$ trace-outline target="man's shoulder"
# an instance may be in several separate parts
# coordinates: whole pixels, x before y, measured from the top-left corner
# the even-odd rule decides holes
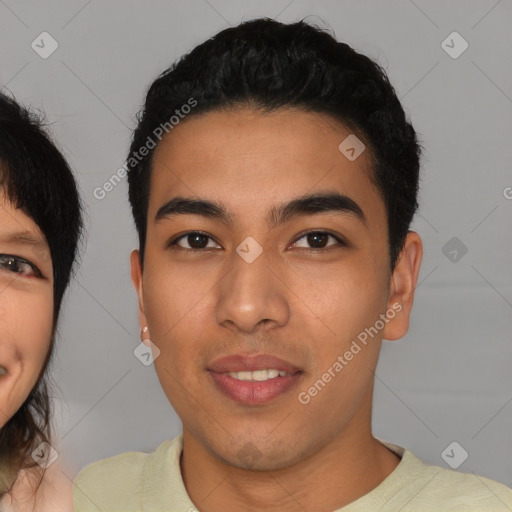
[[[92,511],[101,510],[109,506],[108,510],[122,510],[124,506],[133,506],[138,492],[142,491],[146,480],[145,475],[146,469],[150,463],[156,463],[177,443],[177,438],[162,442],[152,453],[136,452],[127,452],[103,459],[90,464],[80,471],[74,481],[74,489],[73,494],[75,511]],[[127,504],[121,503],[126,496]]]
[[[453,510],[498,511],[507,511],[512,510],[512,489],[499,482],[477,474],[460,472],[438,467],[434,467],[438,470],[434,477],[433,486],[438,489],[434,492],[438,497],[452,503]]]
[[[410,463],[410,468],[416,478],[411,479],[410,486],[397,496],[407,499],[410,510],[431,510],[434,504],[439,511],[453,511],[506,512],[512,510],[512,489],[501,483],[492,479],[472,473],[461,472],[434,465],[424,464],[408,451],[407,456]],[[409,510],[406,506],[405,510]]]

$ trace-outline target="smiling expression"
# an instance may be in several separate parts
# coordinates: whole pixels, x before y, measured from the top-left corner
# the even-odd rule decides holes
[[[20,210],[15,208],[6,198],[5,193],[0,193],[0,384],[0,429],[13,416],[26,399],[40,376],[50,348],[53,316],[53,274],[50,253],[44,236],[36,224]]]
[[[329,116],[286,109],[266,114],[246,109],[197,114],[179,125],[158,145],[153,156],[143,274],[137,250],[132,253],[132,278],[139,295],[140,325],[148,325],[152,342],[162,351],[154,364],[163,389],[182,421],[185,435],[190,434],[220,460],[244,468],[244,449],[257,450],[257,469],[275,469],[305,459],[338,435],[369,425],[373,379],[382,337],[398,338],[407,330],[406,312],[396,317],[307,405],[300,403],[297,395],[319,380],[364,328],[370,327],[395,302],[390,268],[386,209],[380,193],[371,180],[371,159],[367,150],[351,162],[337,147],[352,132]]]

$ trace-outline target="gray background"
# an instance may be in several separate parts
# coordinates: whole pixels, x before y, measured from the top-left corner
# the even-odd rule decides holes
[[[512,203],[511,174],[512,108],[512,1],[464,1],[334,1],[276,0],[255,2],[228,0],[156,1],[28,1],[0,0],[1,40],[0,82],[20,100],[45,110],[55,136],[78,177],[87,209],[88,237],[81,268],[69,292],[63,312],[53,373],[56,384],[56,447],[67,464],[70,478],[91,461],[129,450],[152,451],[159,443],[180,433],[180,423],[161,390],[152,366],[145,367],[132,355],[139,342],[136,299],[129,276],[129,251],[137,245],[124,181],[102,200],[94,199],[93,189],[102,185],[124,162],[135,117],[150,81],[179,56],[223,28],[262,15],[289,22],[303,18],[333,29],[337,37],[383,64],[425,147],[420,212],[413,226],[423,238],[425,251],[410,332],[402,341],[385,343],[377,371],[374,419],[374,435],[409,448],[426,462],[448,467],[440,453],[455,440],[470,454],[458,471],[474,472],[512,485]],[[470,44],[467,50],[455,60],[444,51],[440,43],[455,30]],[[44,30],[58,42],[58,49],[44,60],[30,46]],[[443,254],[443,246],[455,236],[469,251],[455,263]]]

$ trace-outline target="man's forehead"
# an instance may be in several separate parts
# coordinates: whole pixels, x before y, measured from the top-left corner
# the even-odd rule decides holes
[[[215,110],[190,116],[168,133],[156,147],[154,160],[169,158],[170,154],[181,161],[198,162],[214,159],[220,159],[224,156],[249,159],[254,159],[273,154],[291,157],[296,154],[303,156],[311,152],[314,159],[321,157],[318,150],[321,145],[323,153],[337,154],[339,145],[352,131],[346,125],[327,114],[284,108],[270,112],[263,112],[245,108],[226,110]]]
[[[192,123],[196,121],[192,118],[189,125],[185,123],[161,141],[156,150],[152,163],[152,174],[150,190],[150,202],[154,219],[163,205],[174,197],[180,197],[208,199],[217,198],[214,202],[230,204],[245,203],[254,209],[255,205],[265,202],[269,208],[267,218],[268,224],[276,224],[281,220],[279,216],[297,207],[301,196],[328,189],[332,195],[347,196],[343,199],[330,197],[331,208],[350,210],[364,220],[363,208],[359,202],[369,188],[374,189],[368,169],[371,164],[368,155],[363,154],[351,161],[338,149],[339,141],[346,136],[346,131],[337,131],[338,126],[330,120],[322,127],[329,125],[328,133],[314,129],[307,133],[300,127],[295,128],[287,123],[282,127],[277,146],[275,133],[262,142],[246,145],[241,136],[239,145],[222,144],[215,127],[212,134],[211,123],[224,115],[214,112],[198,116],[197,120],[205,129],[204,121],[211,115],[208,127],[200,136]],[[281,136],[284,131],[288,132],[288,140],[297,139],[292,148],[284,144]],[[296,200],[285,210],[278,208],[278,197],[282,202]],[[292,112],[290,117],[306,116],[309,121],[312,115],[302,112]],[[224,209],[222,221],[230,221],[226,208],[220,207],[217,213]],[[271,117],[262,116],[267,120],[267,128],[272,129]],[[306,209],[315,207],[310,204],[301,203],[300,207]],[[357,207],[346,207],[349,202],[355,203]],[[271,205],[268,199],[272,196],[276,198]],[[211,203],[208,208],[212,213],[214,209]],[[326,198],[316,198],[323,201],[325,207]],[[211,144],[210,138],[219,144]],[[251,133],[252,128],[248,127],[247,133]],[[315,139],[310,145],[308,139]],[[220,220],[222,215],[215,215]],[[279,115],[273,113],[266,116]]]

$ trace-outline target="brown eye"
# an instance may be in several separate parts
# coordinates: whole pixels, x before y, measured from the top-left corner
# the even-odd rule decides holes
[[[296,245],[300,240],[304,239],[309,246],[299,246],[298,247],[303,248],[309,248],[322,250],[333,245],[340,245],[344,246],[346,245],[341,239],[334,235],[330,233],[321,231],[312,231],[305,234],[294,243],[293,246],[298,246]],[[335,240],[335,244],[328,244],[329,238]]]
[[[181,248],[191,250],[200,250],[214,247],[208,247],[208,240],[212,240],[210,236],[200,232],[189,232],[173,241],[170,245],[177,245]],[[177,242],[184,241],[189,244],[189,247],[184,246]]]

